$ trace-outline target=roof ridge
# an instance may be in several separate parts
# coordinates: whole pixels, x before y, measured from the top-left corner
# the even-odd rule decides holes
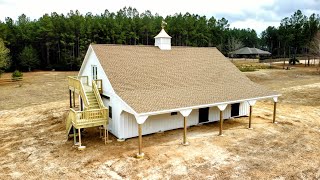
[[[135,45],[119,44],[91,44],[89,45],[96,46],[121,46],[136,47],[153,47],[158,48],[157,46],[151,45]],[[197,45],[197,47],[193,46],[173,46],[171,47],[178,48],[208,48],[217,49],[217,47],[213,46],[204,47],[202,46],[198,47]]]

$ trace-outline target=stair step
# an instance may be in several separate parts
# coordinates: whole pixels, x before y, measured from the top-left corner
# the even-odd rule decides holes
[[[95,106],[89,106],[90,109],[99,109],[101,108],[97,105]]]
[[[90,104],[89,107],[99,107],[99,105],[97,104],[92,104],[94,105]]]

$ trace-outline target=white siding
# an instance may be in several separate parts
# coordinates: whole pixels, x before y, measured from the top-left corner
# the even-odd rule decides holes
[[[239,112],[239,116],[248,116],[249,112],[249,104],[246,102],[242,102],[240,103]]]
[[[110,100],[106,99],[107,98],[102,98],[104,103],[106,107],[111,106],[112,108],[112,118],[109,118],[109,123],[108,128],[110,132],[119,138],[124,138],[123,135],[125,131],[125,130],[123,126],[125,125],[120,121],[121,117],[120,115],[123,110],[123,106],[121,102],[116,98],[110,98]],[[133,114],[132,116],[134,117]],[[110,112],[110,109],[109,110]]]
[[[178,111],[178,115],[171,115],[170,113],[166,114],[157,115],[153,116],[149,116],[148,118],[142,126],[142,129],[143,135],[150,134],[157,132],[169,130],[173,129],[182,128],[183,126],[183,117]],[[121,128],[123,128],[123,135],[121,135],[117,138],[129,138],[138,136],[138,131],[137,133],[138,125],[134,116],[131,114],[124,111],[121,114],[121,121],[120,119]],[[190,126],[198,124],[198,115],[197,111],[192,111],[188,118],[188,126]]]
[[[150,116],[148,118],[142,126],[143,135],[155,133],[161,131],[165,131],[174,129],[183,128],[183,117],[178,111],[177,115],[165,114]],[[120,138],[124,139],[138,136],[138,125],[135,119],[134,115],[124,111],[122,111],[120,117],[118,133],[113,134]],[[199,109],[193,109],[191,113],[187,118],[188,126],[191,126],[199,124]],[[220,117],[219,112],[220,114],[218,107],[209,107],[209,122],[219,121]],[[224,119],[229,119],[231,116],[231,105],[228,105],[226,109],[224,110],[223,115]],[[247,115],[247,103],[243,102],[245,103],[240,103],[240,115]]]
[[[220,119],[220,109],[219,111],[218,107],[210,107],[209,110],[209,122],[219,121]],[[231,105],[228,105],[224,111],[223,112],[223,118],[226,119],[230,118],[231,116]]]

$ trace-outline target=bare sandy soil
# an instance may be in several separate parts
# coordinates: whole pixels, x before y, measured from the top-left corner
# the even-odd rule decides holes
[[[291,70],[269,69],[245,73],[251,80],[283,93],[278,105],[277,118],[278,124],[272,124],[273,103],[269,101],[260,101],[253,108],[253,130],[247,130],[248,118],[240,118],[224,121],[224,137],[218,137],[218,123],[212,123],[188,128],[188,140],[191,146],[182,146],[182,129],[174,130],[158,134],[143,136],[143,151],[146,157],[140,160],[133,158],[137,151],[137,138],[129,139],[124,142],[119,142],[112,136],[113,143],[105,145],[99,137],[98,129],[88,129],[83,136],[83,141],[87,148],[83,151],[79,151],[72,146],[73,140],[66,141],[64,122],[68,111],[68,98],[66,82],[60,83],[53,81],[41,81],[41,75],[37,81],[31,81],[29,85],[12,85],[0,86],[0,179],[76,179],[80,178],[91,179],[235,179],[320,179],[320,75],[316,73],[315,68],[307,68],[299,67]],[[57,91],[45,89],[49,82]],[[34,91],[39,83],[44,86],[39,90]],[[50,77],[50,73],[57,73],[63,77],[59,72],[46,72]],[[37,76],[39,72],[30,74],[30,76]],[[27,104],[30,98],[32,103]],[[34,93],[29,93],[30,89]]]
[[[44,104],[50,102],[54,102],[58,100],[64,100],[68,101],[68,99],[67,76],[72,76],[77,74],[77,72],[65,72],[44,71],[40,72],[24,73],[22,82],[7,84],[0,84],[0,110],[7,109],[11,109],[33,105]],[[6,73],[0,78],[10,78],[12,74]]]

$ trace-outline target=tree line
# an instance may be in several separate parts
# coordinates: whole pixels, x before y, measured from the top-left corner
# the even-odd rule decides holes
[[[320,16],[315,14],[311,14],[309,18],[298,9],[294,14],[281,20],[280,26],[278,27],[269,26],[268,28],[261,33],[261,45],[265,48],[270,52],[276,57],[286,57],[295,58],[297,54],[308,56],[319,56],[320,50],[319,38],[320,20]]]
[[[17,20],[6,18],[4,23],[0,21],[0,50],[1,52],[1,42],[7,49],[7,57],[0,59],[0,64],[6,64],[0,68],[10,70],[52,69],[61,70],[78,70],[90,43],[107,44],[148,45],[154,45],[154,37],[158,34],[161,29],[161,24],[162,20],[166,21],[167,25],[165,29],[172,38],[172,46],[198,46],[203,47],[212,46],[216,47],[225,54],[244,46],[253,47],[259,47],[280,55],[284,53],[288,55],[288,51],[301,52],[311,40],[319,28],[319,16],[313,15],[307,18],[298,10],[292,17],[283,19],[279,28],[269,27],[263,32],[260,39],[254,29],[245,29],[231,28],[227,19],[223,18],[219,19],[187,13],[183,14],[179,13],[174,15],[163,17],[157,14],[153,14],[149,11],[140,13],[134,8],[126,7],[116,12],[110,12],[106,9],[104,13],[94,15],[91,13],[82,14],[78,11],[70,11],[67,15],[54,13],[44,15],[38,19],[32,20],[24,14],[20,15]],[[1,63],[1,59],[6,59],[6,63]],[[305,36],[304,32],[308,32],[309,36]],[[1,56],[6,53],[0,52]],[[300,31],[302,27],[303,32]]]

